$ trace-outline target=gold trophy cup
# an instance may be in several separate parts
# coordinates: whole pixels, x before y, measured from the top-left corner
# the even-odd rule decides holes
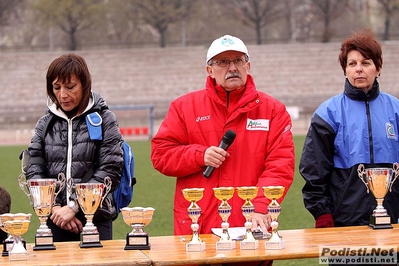
[[[241,207],[243,215],[246,219],[245,225],[246,231],[244,238],[240,243],[240,249],[245,250],[254,250],[258,249],[259,243],[254,237],[251,230],[252,226],[252,217],[256,207],[252,204],[251,200],[256,197],[258,191],[258,187],[254,186],[248,187],[238,187],[236,188],[238,196],[245,201],[242,207]]]
[[[22,235],[26,233],[30,224],[31,214],[27,214],[21,213],[13,214],[8,213],[8,214],[1,214],[2,225],[9,234],[12,235],[13,241],[14,242],[11,249],[8,253],[9,257],[9,260],[15,261],[18,260],[28,260],[28,253],[25,247],[22,239]],[[7,217],[4,219],[2,218]]]
[[[221,226],[223,230],[220,239],[216,243],[216,250],[231,250],[235,248],[235,242],[230,237],[228,230],[229,226],[228,219],[231,214],[231,207],[227,201],[233,197],[234,193],[234,187],[220,187],[218,188],[213,188],[215,197],[222,201],[218,208],[218,212],[222,220]]]
[[[392,190],[392,186],[399,174],[399,164],[395,162],[392,169],[390,168],[365,168],[363,164],[358,165],[358,175],[367,188],[367,194],[370,190],[376,199],[377,203],[377,207],[373,210],[373,214],[370,216],[370,220],[369,227],[376,229],[383,229],[392,228],[390,216],[388,215],[387,211],[383,206],[384,197],[386,196],[387,192]]]
[[[51,229],[47,226],[46,222],[50,214],[51,214],[54,201],[60,191],[64,188],[66,178],[61,172],[58,176],[58,180],[56,179],[34,179],[26,180],[24,174],[21,174],[18,179],[19,185],[23,192],[28,196],[30,203],[34,210],[40,221],[40,227],[37,229],[35,237],[35,245],[32,250],[55,250],[56,248],[53,242],[53,235]],[[57,183],[59,185],[56,193]]]
[[[186,251],[190,252],[193,251],[197,252],[204,251],[206,247],[204,242],[200,239],[198,232],[199,227],[198,220],[201,214],[201,209],[196,202],[202,199],[203,195],[204,188],[188,188],[182,190],[183,195],[185,199],[191,203],[187,210],[188,210],[188,214],[192,221],[191,228],[193,232],[191,240],[186,245]]]
[[[279,234],[277,229],[279,225],[278,221],[278,217],[281,211],[281,207],[277,201],[277,200],[283,196],[285,188],[282,186],[268,186],[263,188],[264,196],[272,201],[268,206],[268,212],[272,219],[271,225],[272,233],[269,239],[265,243],[265,249],[272,249],[277,250],[285,248],[285,242]]]
[[[129,226],[130,226],[134,229],[129,233],[128,233],[126,237],[126,241],[125,250],[149,250],[150,246],[148,233],[143,230],[145,226],[147,226],[152,220],[153,214],[155,209],[150,207],[146,208],[140,207],[125,207],[121,209],[124,222]]]
[[[81,241],[79,245],[81,248],[102,247],[102,245],[100,242],[100,236],[97,227],[93,223],[93,218],[95,213],[98,208],[102,203],[105,197],[111,189],[111,180],[108,176],[104,179],[104,183],[79,183],[74,185],[75,187],[78,202],[87,220],[81,234]],[[69,183],[73,182],[71,178]]]
[[[8,236],[4,241],[3,243],[3,247],[2,256],[4,257],[9,255],[9,250],[10,252],[14,244],[14,239],[12,235],[7,231],[4,225],[5,221],[13,220],[14,219],[14,215],[10,213],[5,213],[1,215],[0,216],[0,229],[9,235]],[[26,244],[23,240],[25,246],[26,248]]]

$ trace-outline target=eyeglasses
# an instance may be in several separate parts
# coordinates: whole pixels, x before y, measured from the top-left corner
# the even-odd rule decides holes
[[[231,60],[225,59],[223,59],[219,60],[210,62],[209,65],[211,65],[215,64],[219,66],[220,67],[224,68],[229,67],[231,62],[233,62],[235,66],[242,66],[246,64],[248,62],[247,57],[242,57]]]

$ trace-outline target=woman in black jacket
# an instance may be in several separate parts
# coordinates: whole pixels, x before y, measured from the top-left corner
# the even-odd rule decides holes
[[[31,162],[35,162],[37,158],[44,158],[45,163],[31,164],[27,170],[26,179],[58,178],[59,173],[63,173],[67,180],[73,179],[74,183],[79,183],[87,172],[94,166],[94,172],[87,183],[104,183],[104,178],[108,176],[112,182],[112,192],[119,184],[123,163],[122,138],[115,114],[109,110],[105,100],[97,93],[91,91],[91,76],[85,61],[81,56],[74,54],[67,54],[55,59],[48,68],[46,77],[48,97],[47,101],[48,113],[39,119],[35,128],[35,132],[28,149],[31,158]],[[70,194],[66,187],[57,196],[52,211],[47,223],[53,234],[54,241],[78,241],[83,227],[86,222],[84,214],[79,207],[75,193]],[[112,193],[108,194],[100,211],[95,214],[93,222],[98,229],[101,240],[112,239],[112,218],[116,215]],[[88,126],[86,122],[86,116],[95,112],[99,114],[102,120],[100,131],[100,137],[97,139],[90,135]],[[49,118],[51,123],[46,127]]]

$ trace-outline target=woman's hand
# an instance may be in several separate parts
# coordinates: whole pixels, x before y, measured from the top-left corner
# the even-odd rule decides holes
[[[52,210],[52,214],[50,218],[57,226],[65,230],[68,230],[72,232],[79,233],[82,229],[82,225],[80,221],[75,217],[75,213],[76,214],[74,210],[67,206],[59,207],[61,206],[54,206]]]

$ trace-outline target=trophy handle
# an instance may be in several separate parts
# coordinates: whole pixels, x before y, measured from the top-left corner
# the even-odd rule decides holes
[[[25,174],[20,174],[18,178],[18,181],[20,189],[27,195],[29,199],[31,199],[31,195],[28,187],[28,182],[27,182]],[[32,206],[32,203],[31,204]]]
[[[367,191],[368,194],[369,192],[368,182],[367,184],[364,180],[364,175],[366,174],[364,165],[363,164],[359,164],[358,169],[357,168],[358,175],[361,180],[361,181],[365,184]]]
[[[66,184],[66,178],[64,174],[63,173],[59,173],[58,176],[56,183],[57,184],[59,184],[58,191],[55,192],[54,198],[56,198],[59,193],[63,190]]]
[[[67,192],[68,190],[69,195],[73,195],[74,193],[74,189],[75,185],[73,179],[71,178],[69,179],[68,179],[66,183],[67,187]]]
[[[104,183],[106,190],[103,196],[101,201],[100,206],[102,206],[104,200],[109,192],[110,192],[112,184],[111,178],[108,176],[107,175],[104,179]]]
[[[399,165],[396,161],[393,165],[392,173],[394,174],[394,178],[393,179],[390,183],[389,191],[391,192],[392,190],[392,186],[395,181],[397,178],[399,174]]]

